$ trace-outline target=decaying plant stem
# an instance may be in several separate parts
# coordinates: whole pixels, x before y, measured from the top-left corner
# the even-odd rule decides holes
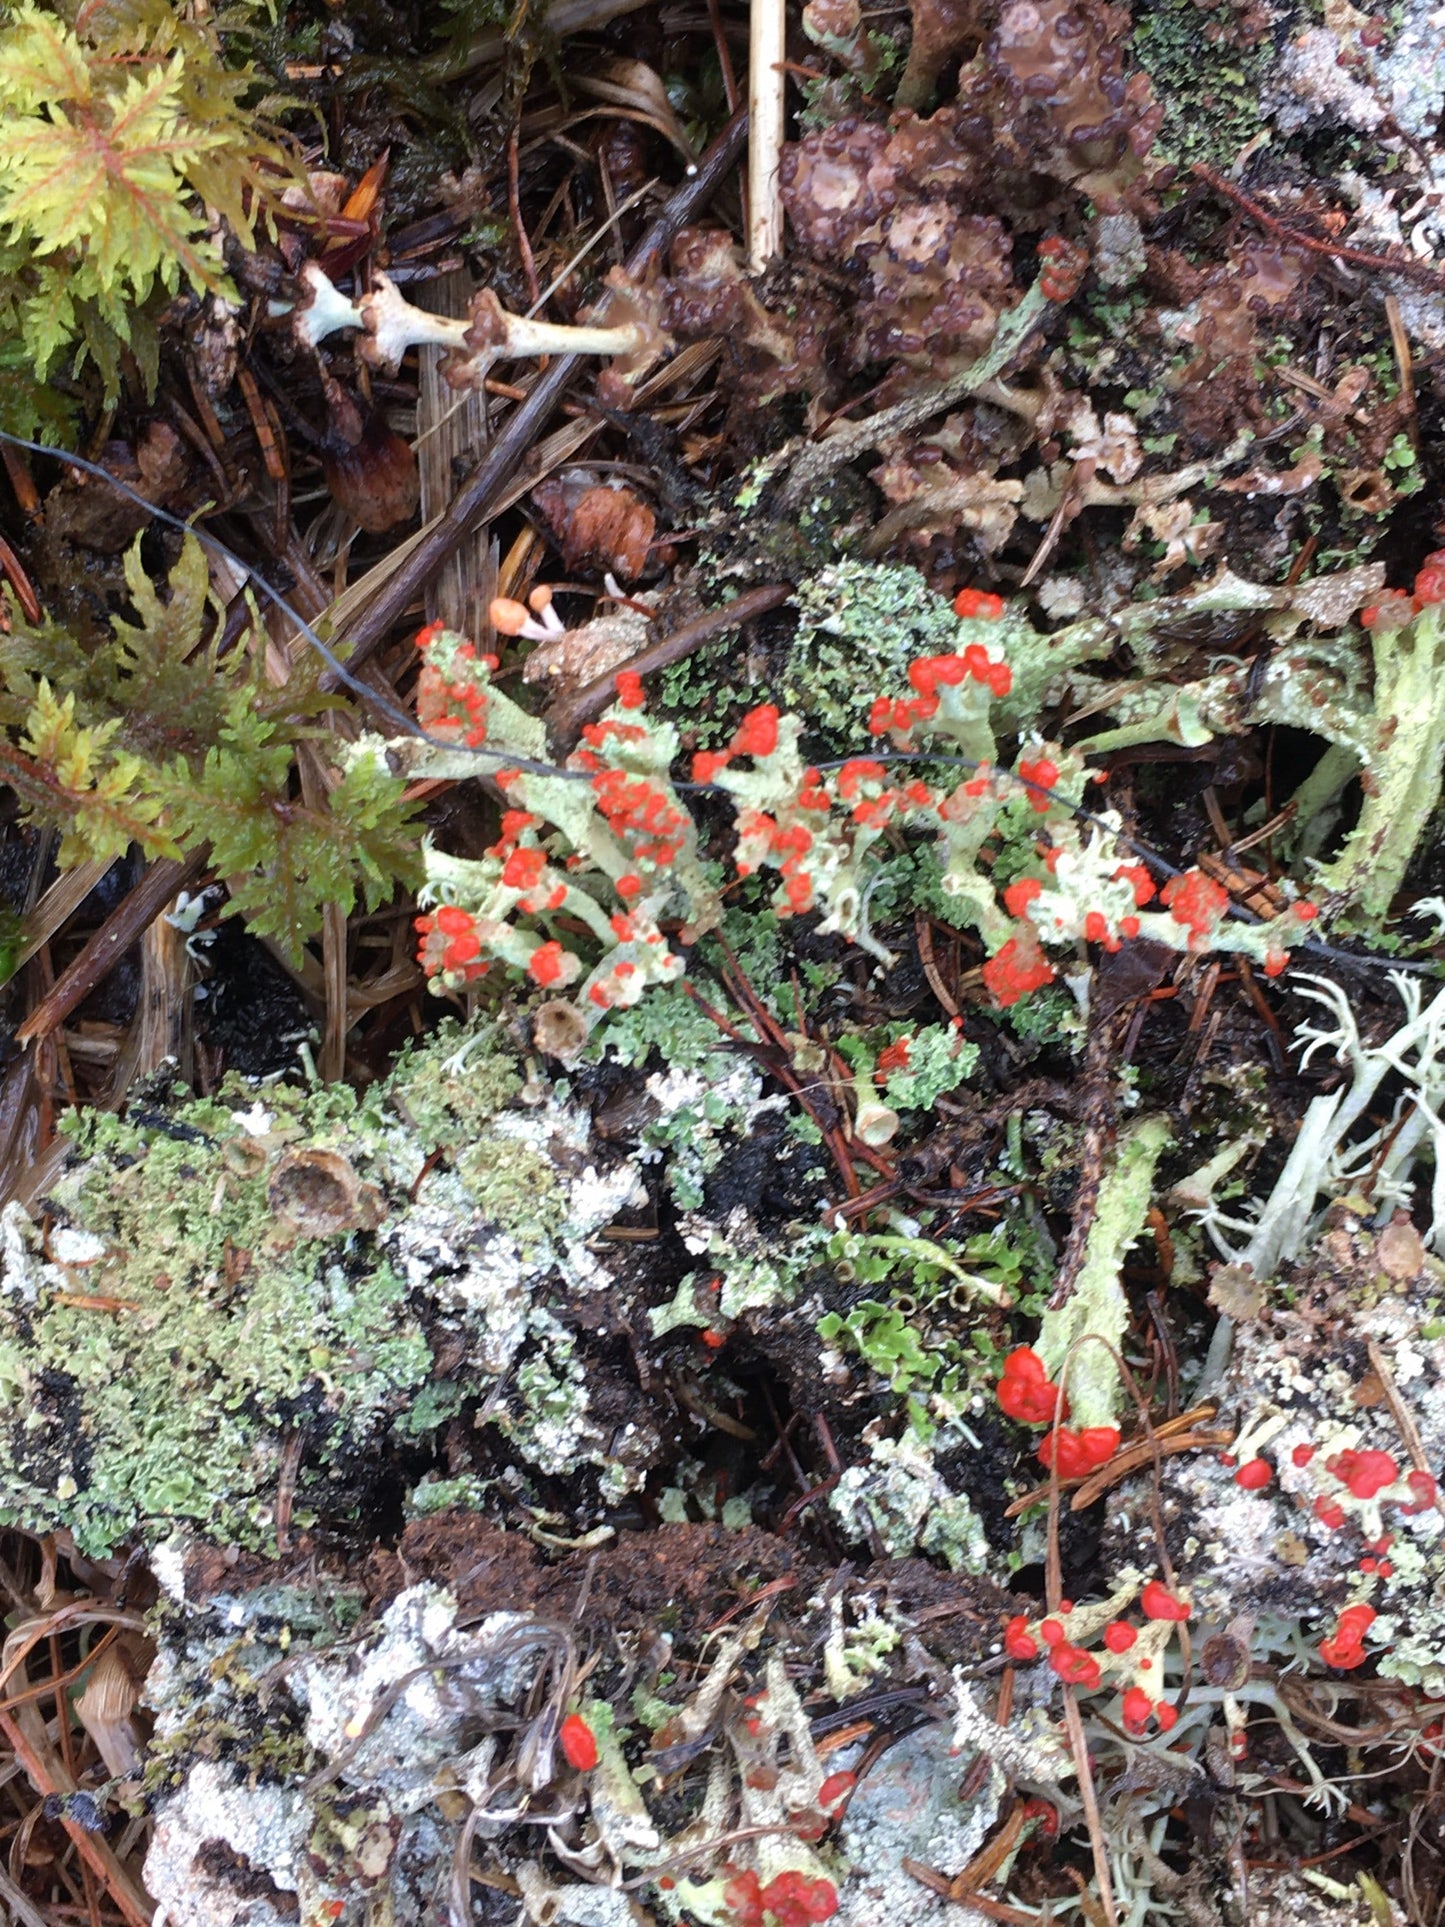
[[[779,174],[785,115],[785,8],[782,0],[753,0],[750,9],[749,80],[750,133],[748,163],[748,260],[751,273],[761,273],[782,250],[783,214]]]
[[[626,663],[586,684],[573,696],[559,703],[548,718],[550,734],[558,743],[570,743],[582,725],[597,718],[615,698],[618,673],[649,675],[680,661],[707,642],[741,624],[783,605],[791,593],[791,585],[774,583],[747,591],[718,609],[707,610],[638,653]]]

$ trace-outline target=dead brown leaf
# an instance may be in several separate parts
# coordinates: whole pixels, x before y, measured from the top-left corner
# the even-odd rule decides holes
[[[656,530],[656,519],[652,509],[631,487],[602,485],[554,477],[533,491],[533,503],[550,528],[569,570],[587,562],[611,571],[622,579],[636,580],[646,566]]]

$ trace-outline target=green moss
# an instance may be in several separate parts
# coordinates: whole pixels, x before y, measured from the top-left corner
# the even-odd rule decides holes
[[[1155,159],[1187,164],[1199,160],[1221,169],[1231,166],[1239,152],[1266,129],[1262,113],[1265,84],[1276,56],[1272,36],[1250,51],[1208,39],[1205,30],[1210,18],[1191,0],[1156,0],[1137,14],[1132,43],[1135,58],[1149,76],[1166,117],[1152,153]]]
[[[844,560],[823,569],[801,584],[795,596],[800,621],[787,653],[775,700],[804,717],[812,729],[839,753],[860,749],[866,741],[866,716],[872,698],[907,691],[906,668],[916,656],[949,653],[959,646],[960,623],[947,600],[930,588],[921,572],[909,566]]]
[[[541,1151],[511,1138],[483,1134],[457,1154],[456,1171],[487,1217],[511,1228],[525,1248],[541,1236],[555,1234],[565,1216],[566,1202],[555,1166]]]
[[[404,1119],[424,1153],[453,1149],[473,1138],[478,1128],[515,1096],[525,1081],[513,1056],[495,1049],[477,1048],[476,1036],[454,1019],[446,1019],[422,1045],[404,1049],[377,1097]]]
[[[32,1409],[13,1439],[19,1464],[34,1468],[54,1495],[53,1523],[66,1523],[86,1551],[102,1551],[142,1520],[190,1517],[239,1534],[269,1521],[273,1498],[255,1488],[258,1424],[277,1439],[293,1425],[358,1442],[375,1434],[431,1367],[427,1342],[405,1315],[405,1291],[388,1264],[367,1258],[354,1235],[316,1241],[278,1222],[267,1187],[296,1118],[278,1110],[279,1142],[264,1150],[243,1126],[206,1105],[203,1120],[177,1113],[181,1138],[108,1120],[79,1132],[83,1165],[56,1188],[55,1198],[105,1243],[104,1256],[36,1307],[18,1364],[30,1382]],[[10,1506],[3,1515],[14,1523],[36,1523],[32,1506]]]
[[[628,1067],[641,1067],[655,1049],[663,1056],[669,1068],[683,1071],[699,1069],[718,1060],[726,1064],[725,1038],[715,1023],[700,1010],[696,1002],[680,986],[662,986],[651,989],[635,1006],[610,1012],[605,1026],[593,1036],[587,1055],[590,1061],[609,1061]]]
[[[446,1421],[476,1389],[479,1372],[503,1372],[538,1320],[554,1325],[529,1292],[555,1271],[564,1230],[586,1234],[616,1206],[604,1189],[588,1197],[589,1223],[568,1226],[569,1193],[543,1148],[546,1133],[570,1128],[561,1109],[499,1112],[521,1075],[493,1030],[467,1039],[452,1031],[404,1057],[392,1079],[359,1101],[349,1089],[227,1084],[217,1096],[126,1119],[89,1112],[70,1122],[74,1159],[48,1195],[57,1224],[44,1250],[24,1214],[11,1211],[0,1317],[0,1520],[36,1531],[66,1528],[92,1557],[131,1537],[155,1539],[185,1521],[215,1538],[270,1549],[279,1488],[296,1468],[295,1526],[361,1506],[390,1439],[414,1437]],[[531,1406],[527,1382],[510,1425],[527,1439],[562,1427],[557,1402],[575,1375],[564,1366]],[[452,1367],[439,1377],[428,1334],[444,1326]]]

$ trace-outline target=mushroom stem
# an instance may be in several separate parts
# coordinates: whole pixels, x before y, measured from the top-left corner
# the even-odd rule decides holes
[[[308,261],[300,268],[297,278],[306,298],[293,310],[293,327],[296,334],[312,348],[325,336],[346,328],[361,328],[365,323],[360,309],[341,294],[318,264]]]
[[[637,352],[643,342],[643,331],[632,323],[615,326],[554,324],[530,318],[504,314],[508,327],[507,344],[500,352],[507,358],[569,353],[613,356]]]
[[[463,319],[431,314],[408,303],[390,278],[378,272],[373,289],[361,299],[359,305],[366,337],[360,348],[365,359],[374,365],[397,366],[410,346],[427,344],[465,351],[470,323]]]
[[[465,320],[429,314],[407,302],[390,278],[378,273],[374,289],[358,304],[367,336],[361,350],[369,362],[395,367],[410,346],[432,344],[454,351],[471,364],[472,380],[478,380],[495,361],[570,354],[634,355],[645,346],[646,330],[632,321],[615,326],[557,324],[512,314],[503,308],[494,293],[485,289],[473,300],[471,317]]]
[[[609,326],[593,324],[577,325],[557,324],[509,313],[491,290],[483,290],[472,300],[470,321],[466,325],[464,346],[471,363],[471,379],[477,382],[496,361],[556,355],[587,354],[627,358],[642,353],[648,344],[648,330],[640,319]],[[456,385],[459,370],[452,370],[448,378]]]

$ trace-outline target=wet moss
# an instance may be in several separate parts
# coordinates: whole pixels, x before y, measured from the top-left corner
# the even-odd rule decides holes
[[[46,1201],[55,1226],[46,1240],[17,1207],[7,1214],[0,1326],[0,1519],[30,1530],[68,1529],[90,1557],[131,1538],[158,1539],[183,1522],[210,1537],[264,1550],[275,1545],[279,1494],[294,1480],[293,1528],[361,1514],[388,1473],[386,1445],[423,1436],[495,1382],[530,1338],[547,1385],[523,1378],[506,1426],[554,1465],[565,1459],[564,1439],[587,1456],[584,1375],[545,1304],[569,1245],[609,1219],[636,1181],[629,1170],[608,1181],[574,1159],[570,1183],[554,1164],[551,1146],[586,1129],[555,1100],[508,1107],[524,1080],[502,1033],[485,1027],[465,1045],[451,1030],[403,1058],[392,1078],[360,1101],[351,1090],[227,1084],[218,1095],[130,1116],[83,1113],[71,1124],[73,1158]]]

